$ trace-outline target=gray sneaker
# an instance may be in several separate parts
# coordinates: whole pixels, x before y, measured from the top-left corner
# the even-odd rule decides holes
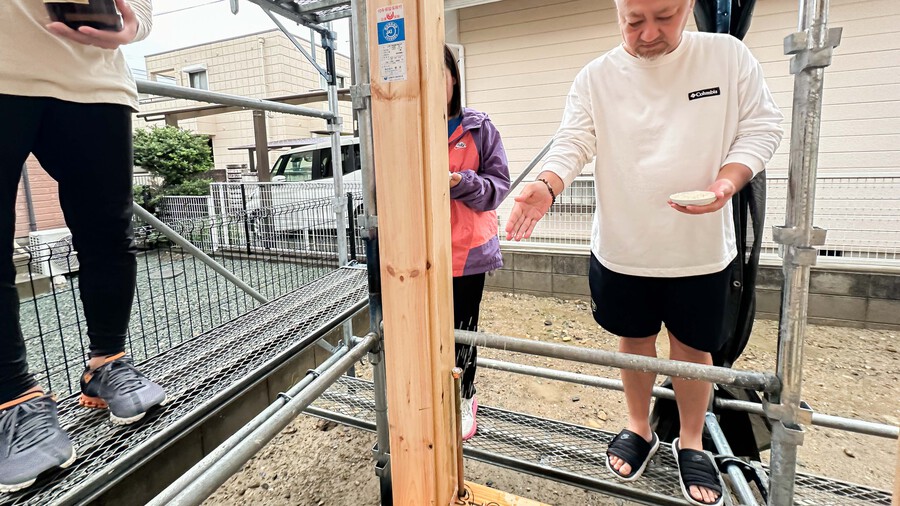
[[[76,458],[76,453],[68,436],[60,427],[57,414],[57,403],[51,396],[38,393],[33,396],[24,396],[0,409],[0,492],[6,493],[18,491],[31,486],[41,473],[58,467],[66,468],[72,465]]]
[[[161,386],[149,380],[134,368],[132,360],[123,353],[108,358],[106,362],[94,371],[86,370],[82,376],[80,405],[91,408],[110,410],[110,422],[117,425],[125,425],[134,423],[142,419],[151,408],[164,405],[167,400],[166,393]]]

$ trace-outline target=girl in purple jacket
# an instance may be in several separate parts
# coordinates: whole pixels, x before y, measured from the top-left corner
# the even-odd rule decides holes
[[[448,103],[448,135],[453,275],[454,324],[457,329],[477,331],[479,314],[486,274],[503,266],[498,237],[498,220],[496,210],[509,191],[510,181],[507,158],[498,132],[485,113],[461,107],[460,79],[456,59],[449,47],[445,46],[445,75]],[[462,427],[463,439],[469,439],[475,434],[477,405],[474,382],[475,375],[476,347],[456,344],[456,365],[464,370],[462,381]]]

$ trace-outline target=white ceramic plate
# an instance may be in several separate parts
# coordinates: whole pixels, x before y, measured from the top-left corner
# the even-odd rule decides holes
[[[682,206],[700,206],[707,205],[715,201],[716,199],[715,193],[708,191],[688,191],[674,194],[670,196],[670,200],[675,203]]]

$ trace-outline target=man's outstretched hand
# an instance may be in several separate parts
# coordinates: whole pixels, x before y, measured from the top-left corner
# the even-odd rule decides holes
[[[543,217],[552,205],[553,199],[545,183],[538,180],[527,185],[515,199],[515,203],[505,228],[507,240],[519,241],[523,238],[529,238],[539,220]]]

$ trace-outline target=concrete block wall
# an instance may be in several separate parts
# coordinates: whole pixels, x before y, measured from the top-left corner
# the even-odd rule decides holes
[[[814,267],[811,275],[809,309],[809,323],[862,328],[900,329],[900,273],[880,273],[846,269]],[[488,289],[571,299],[590,299],[590,294],[587,277],[590,253],[576,254],[506,252],[504,254],[504,267],[488,276],[486,283]],[[757,318],[777,319],[779,315],[783,277],[781,267],[763,265],[760,269],[757,291]]]
[[[486,284],[490,289],[543,296],[554,296],[562,298],[589,299],[590,293],[587,278],[589,263],[589,255],[571,255],[503,252],[504,267],[488,276]]]
[[[865,328],[877,328],[900,329],[900,274],[875,273],[846,270],[818,268],[814,267],[811,274],[808,319],[809,323]],[[762,318],[778,319],[782,294],[783,273],[780,267],[765,267],[760,269],[760,276],[757,287],[757,314]]]

